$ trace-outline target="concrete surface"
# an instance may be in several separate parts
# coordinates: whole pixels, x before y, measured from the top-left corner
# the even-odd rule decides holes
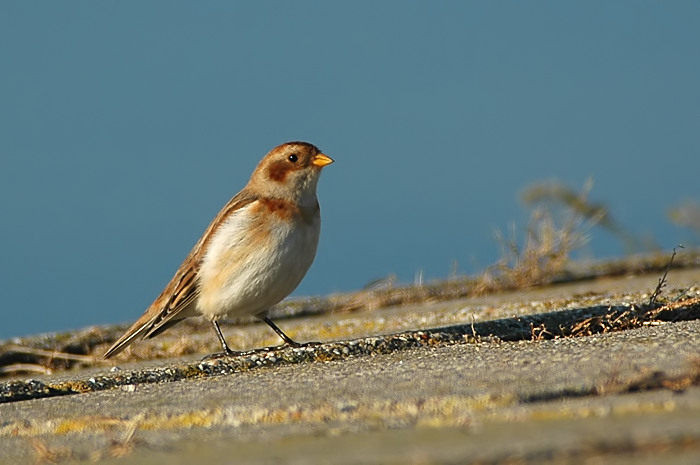
[[[96,364],[66,372],[7,380],[1,387],[8,395],[0,406],[0,463],[236,463],[482,463],[487,464],[540,463],[700,463],[700,322],[695,304],[675,309],[668,321],[654,320],[589,336],[546,338],[567,320],[571,327],[592,316],[606,315],[606,309],[642,306],[657,283],[659,275],[607,279],[445,302],[284,320],[280,325],[302,340],[326,334],[324,347],[307,349],[316,354],[309,362],[288,348],[233,360],[200,361],[202,354],[162,360],[120,361],[118,371],[106,364]],[[697,300],[700,269],[672,271],[664,296]],[[85,393],[63,392],[29,400],[16,400],[11,392],[36,386],[81,386]],[[227,334],[258,343],[265,339],[263,326],[251,325],[226,329]],[[99,385],[111,379],[122,380],[111,390]],[[180,380],[170,382],[164,373],[182,373]],[[342,348],[367,347],[358,353]],[[377,334],[387,334],[387,338],[366,339]],[[417,344],[391,344],[405,340]]]

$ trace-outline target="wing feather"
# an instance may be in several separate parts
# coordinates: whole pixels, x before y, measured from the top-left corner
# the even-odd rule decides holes
[[[202,260],[208,244],[219,225],[224,221],[235,211],[248,205],[257,200],[256,196],[244,189],[231,199],[222,209],[210,224],[202,236],[195,245],[162,293],[144,313],[113,345],[103,356],[108,358],[122,351],[135,340],[156,335],[183,319],[194,315],[193,307],[199,293],[198,286],[198,275]]]

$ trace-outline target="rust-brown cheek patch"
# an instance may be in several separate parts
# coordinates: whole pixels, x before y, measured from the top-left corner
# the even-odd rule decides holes
[[[279,182],[285,182],[286,178],[290,172],[290,167],[284,162],[277,162],[271,164],[268,169],[268,175],[269,179]]]

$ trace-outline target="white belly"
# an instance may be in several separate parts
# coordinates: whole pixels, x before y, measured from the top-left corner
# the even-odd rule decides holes
[[[274,221],[260,222],[260,216],[252,215],[255,203],[237,210],[216,232],[208,245],[199,273],[199,295],[197,301],[197,310],[207,318],[214,320],[228,316],[256,315],[262,313],[291,293],[300,283],[313,261],[317,247],[320,229],[320,216],[316,214],[310,224],[299,217],[293,222],[273,218]]]

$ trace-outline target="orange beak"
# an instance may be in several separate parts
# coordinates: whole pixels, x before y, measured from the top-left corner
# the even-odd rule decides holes
[[[318,153],[320,154],[315,155],[312,160],[312,164],[316,166],[321,167],[328,165],[334,162],[334,160],[326,155],[322,153]]]

